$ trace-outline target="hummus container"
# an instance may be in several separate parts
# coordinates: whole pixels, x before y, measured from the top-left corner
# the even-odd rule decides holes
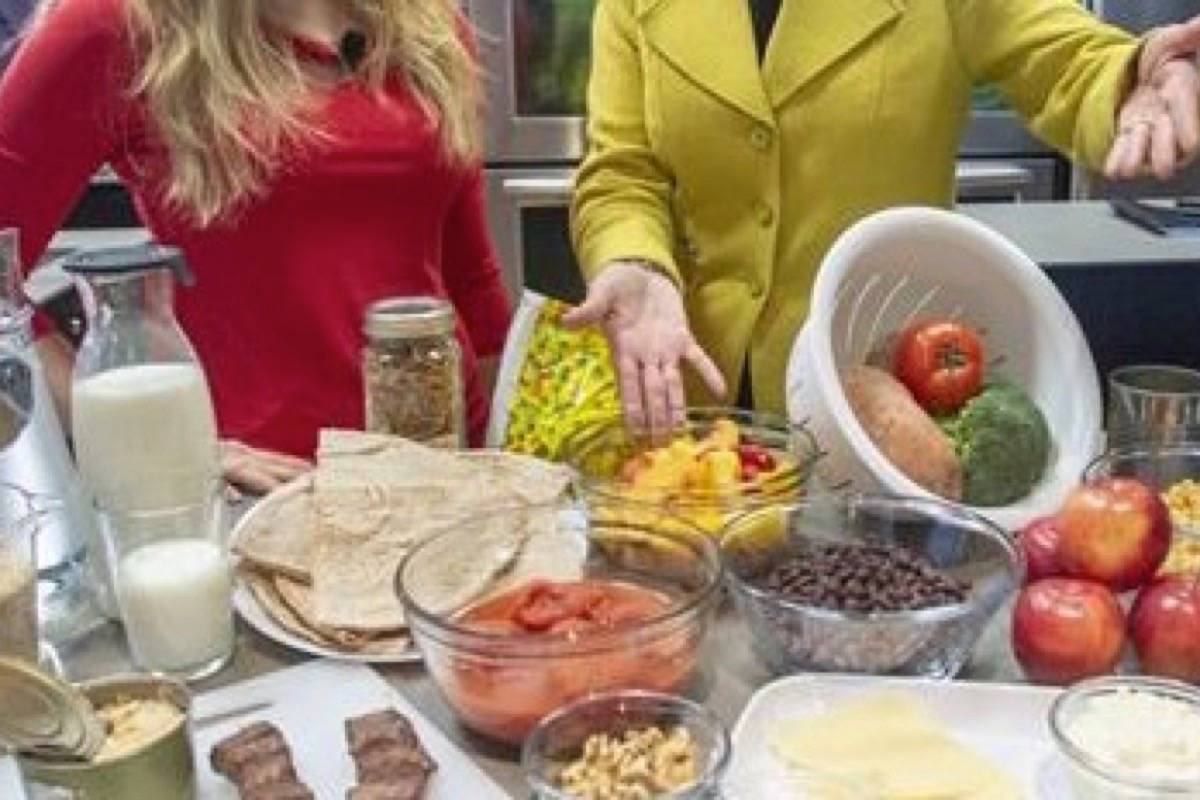
[[[191,698],[185,687],[176,681],[145,675],[122,675],[85,682],[72,686],[11,661],[0,661],[0,738],[16,745],[18,762],[24,779],[36,797],[40,790],[49,796],[90,800],[124,800],[143,797],[158,800],[192,800],[196,796],[190,720]],[[105,724],[95,711],[120,704],[126,708],[121,722]],[[153,720],[153,726],[141,729],[141,719]],[[143,708],[159,713],[144,717]],[[172,711],[165,717],[161,711],[167,706]],[[115,737],[125,738],[125,746]]]

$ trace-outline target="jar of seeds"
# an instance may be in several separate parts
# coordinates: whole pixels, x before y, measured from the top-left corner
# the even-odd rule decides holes
[[[368,342],[364,352],[364,371],[367,430],[400,436],[435,446],[455,448],[464,446],[464,419],[461,353],[455,334],[455,314],[449,302],[429,297],[384,299],[368,307],[364,327]]]

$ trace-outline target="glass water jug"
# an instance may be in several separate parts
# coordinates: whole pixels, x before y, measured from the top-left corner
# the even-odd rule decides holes
[[[86,568],[87,544],[97,541],[95,519],[85,490],[74,468],[61,424],[33,340],[33,306],[25,296],[16,229],[0,230],[0,483],[17,484],[35,495],[57,499],[57,509],[41,518],[36,568],[40,615],[44,635],[51,640],[68,639],[97,623]],[[98,598],[105,612],[116,612],[102,592]],[[93,580],[96,589],[104,587]]]
[[[216,423],[207,383],[193,349],[173,316],[174,276],[189,277],[178,249],[148,244],[78,253],[68,258],[63,268],[76,277],[89,327],[77,353],[72,390],[72,427],[79,469],[99,509],[122,513],[157,511],[194,505],[208,498],[219,475]]]

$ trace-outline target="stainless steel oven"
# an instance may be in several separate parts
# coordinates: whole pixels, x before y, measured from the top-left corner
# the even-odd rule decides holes
[[[591,19],[595,0],[465,0],[466,11],[480,34],[482,59],[486,78],[489,107],[487,152],[490,163],[573,161],[583,157],[585,96],[590,60]]]

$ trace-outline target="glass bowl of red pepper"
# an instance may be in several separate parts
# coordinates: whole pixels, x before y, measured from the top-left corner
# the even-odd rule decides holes
[[[670,509],[714,538],[735,518],[753,509],[797,499],[815,475],[821,454],[816,442],[804,425],[792,423],[782,416],[727,408],[699,408],[690,410],[682,427],[666,436],[654,436],[629,429],[621,417],[605,420],[577,430],[564,444],[562,457],[576,471],[578,491],[583,498],[640,502]]]
[[[724,577],[718,546],[686,521],[665,510],[608,500],[594,503],[499,509],[486,517],[459,523],[414,549],[399,568],[396,584],[412,636],[440,693],[462,724],[483,736],[518,745],[542,717],[572,701],[594,692],[629,689],[683,694],[696,685],[704,642]],[[511,536],[514,518],[525,533],[514,546]]]

